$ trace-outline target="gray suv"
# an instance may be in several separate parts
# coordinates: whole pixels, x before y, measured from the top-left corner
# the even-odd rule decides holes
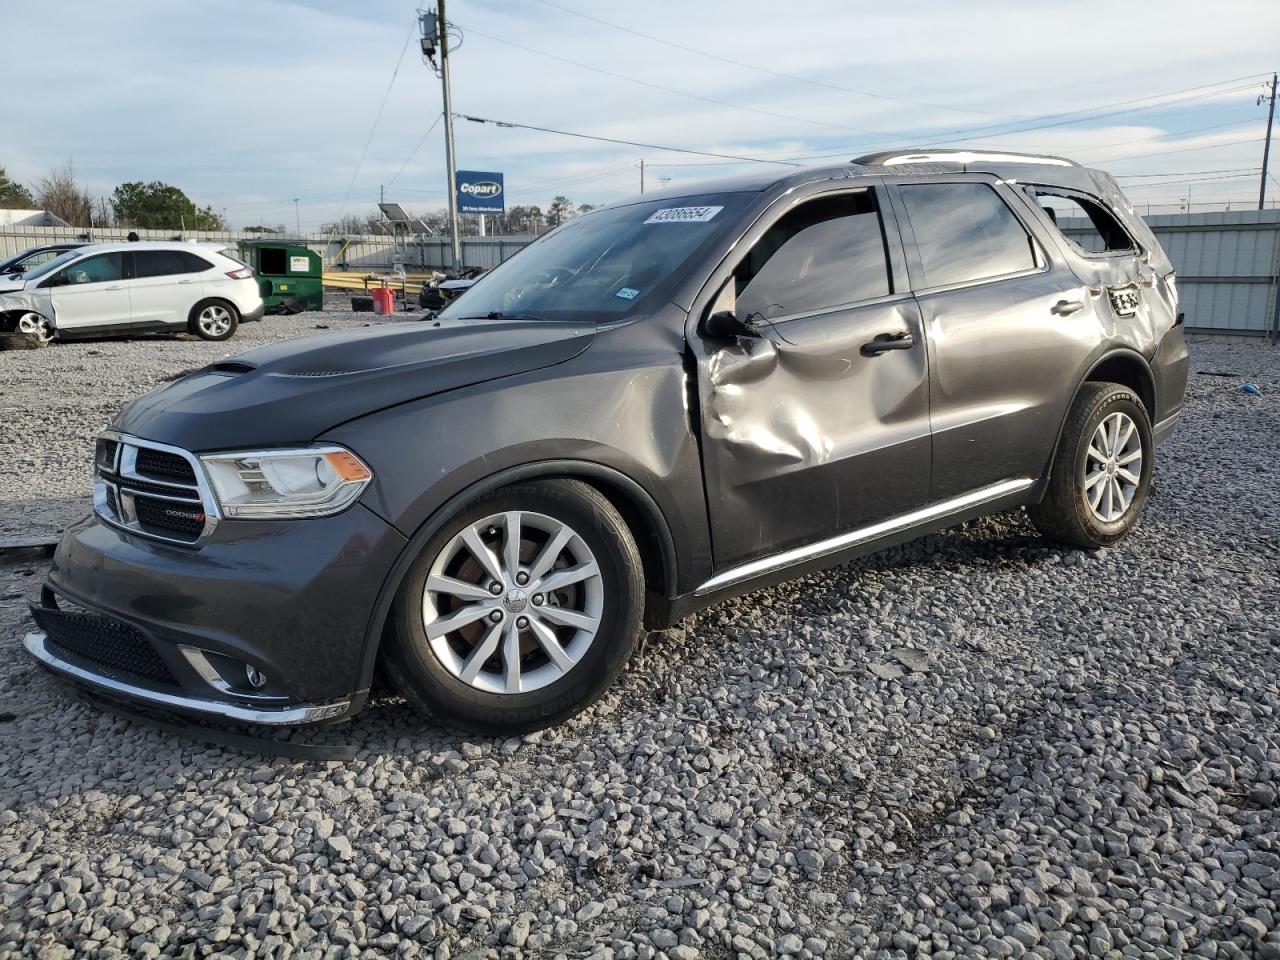
[[[25,647],[49,668],[109,697],[245,722],[288,724],[348,718],[362,707],[379,662],[412,704],[448,723],[493,731],[528,730],[566,719],[599,697],[624,666],[642,628],[663,628],[705,604],[995,511],[1024,507],[1046,536],[1075,547],[1106,547],[1129,535],[1144,508],[1157,444],[1170,432],[1183,403],[1188,361],[1172,269],[1164,252],[1109,175],[1054,157],[963,152],[894,153],[832,167],[730,180],[619,204],[574,219],[491,272],[434,320],[283,342],[218,362],[132,402],[97,443],[94,514],[64,532]]]

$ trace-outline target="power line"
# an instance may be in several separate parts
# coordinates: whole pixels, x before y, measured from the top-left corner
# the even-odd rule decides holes
[[[889,135],[882,131],[869,130],[810,118],[780,113],[717,99],[686,91],[608,70],[488,34],[473,27],[467,27],[467,32],[511,47],[614,78],[637,84],[668,93],[697,100],[719,106],[732,108],[774,118],[807,123],[849,131],[884,136]]]
[[[596,136],[507,121],[503,121],[464,114],[455,114],[458,118],[478,123],[502,127],[523,129],[596,141],[671,152],[748,162],[768,163],[795,166],[800,165],[789,161],[731,155],[620,139]]]
[[[1251,173],[1258,172],[1258,168],[1231,168],[1224,169],[1189,171],[1172,171],[1161,173],[1135,174],[1121,174],[1115,175],[1115,179],[1137,179],[1173,176],[1186,176],[1206,174]]]
[[[419,150],[424,144],[432,132],[444,117],[443,111],[436,118],[418,142],[387,185],[388,188],[392,186]]]
[[[348,187],[338,217],[340,221],[370,145],[379,123],[409,44],[417,32],[417,23],[416,18],[406,38],[377,112]]]
[[[1139,155],[1121,156],[1095,159],[1088,162],[1093,164],[1107,162],[1123,161],[1175,154],[1252,143],[1262,142],[1263,138],[1258,138],[1229,141],[1175,150],[1157,152]]]
[[[991,116],[1001,116],[994,112],[938,104],[868,92],[767,68],[737,60],[685,45],[623,26],[618,24],[548,0],[537,1],[567,13],[670,47],[767,75],[864,97],[934,109]]]

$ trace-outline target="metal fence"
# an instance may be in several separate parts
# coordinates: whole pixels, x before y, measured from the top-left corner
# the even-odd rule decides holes
[[[1280,209],[1153,215],[1145,219],[1165,247],[1175,267],[1188,329],[1194,332],[1219,332],[1280,338]],[[429,236],[400,237],[359,235],[346,238],[325,234],[306,235],[305,243],[322,256],[327,268],[384,273],[399,258],[407,271],[453,267],[448,238]],[[92,229],[65,227],[0,226],[0,259],[37,244],[64,241],[124,241],[128,228]],[[531,236],[466,237],[462,241],[462,266],[494,267],[535,239]],[[265,239],[273,235],[243,232],[218,232],[138,230],[141,240],[193,240],[234,244],[243,239]],[[1083,236],[1088,229],[1082,222],[1063,219],[1061,226],[1066,234]]]

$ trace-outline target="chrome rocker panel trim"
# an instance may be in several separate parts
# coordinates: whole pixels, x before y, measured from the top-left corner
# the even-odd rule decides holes
[[[326,704],[301,705],[276,709],[244,707],[233,704],[165,693],[126,683],[94,673],[62,659],[50,651],[46,644],[47,636],[42,631],[25,634],[23,644],[27,651],[49,669],[112,694],[158,706],[252,724],[285,725],[303,724],[338,718],[346,714],[351,706],[350,699]]]
[[[731,585],[796,564],[838,552],[849,547],[895,533],[922,523],[1027,489],[1036,482],[1029,478],[1018,478],[1001,482],[879,523],[731,568],[708,580],[695,590],[695,595],[702,596]]]

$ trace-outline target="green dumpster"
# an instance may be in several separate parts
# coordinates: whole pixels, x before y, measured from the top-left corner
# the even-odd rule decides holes
[[[295,313],[304,310],[323,310],[323,266],[321,257],[302,243],[282,241],[260,240],[240,242],[242,258],[255,269],[267,313]]]

